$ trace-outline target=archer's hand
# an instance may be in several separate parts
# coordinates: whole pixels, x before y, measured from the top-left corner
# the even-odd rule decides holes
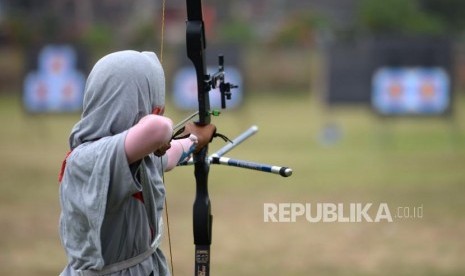
[[[196,136],[198,140],[198,141],[195,152],[199,151],[209,143],[212,141],[213,137],[216,132],[216,126],[212,124],[205,125],[203,126],[197,125],[191,122],[185,125],[184,135],[185,134],[192,134]]]
[[[163,156],[164,154],[165,156],[166,151],[171,148],[171,144],[169,143],[167,144],[165,144],[155,151],[154,154],[159,157]]]

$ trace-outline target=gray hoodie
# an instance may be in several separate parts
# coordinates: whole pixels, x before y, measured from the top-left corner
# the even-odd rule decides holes
[[[164,106],[165,84],[163,69],[155,54],[151,52],[122,51],[107,55],[96,63],[87,80],[85,91],[82,118],[72,129],[69,141],[72,152],[68,157],[60,187],[60,201],[62,210],[60,218],[60,228],[61,240],[68,258],[68,263],[61,275],[150,275],[169,275],[165,258],[159,248],[163,228],[162,214],[165,192],[163,181],[163,168],[166,164],[166,160],[151,154],[135,164],[129,165],[125,153],[124,142],[128,129],[134,125],[144,116],[151,113],[155,106]]]

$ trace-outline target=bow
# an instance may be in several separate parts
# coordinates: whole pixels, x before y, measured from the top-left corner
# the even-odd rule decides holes
[[[196,72],[198,97],[198,125],[206,125],[210,123],[212,112],[210,109],[210,101],[209,94],[210,90],[219,87],[221,95],[221,102],[222,108],[226,108],[226,100],[231,98],[230,88],[235,88],[235,86],[224,81],[224,60],[222,56],[219,57],[219,71],[212,75],[207,74],[205,56],[206,42],[201,0],[186,0],[187,8],[186,37],[187,56],[192,62]],[[196,181],[196,195],[193,208],[193,227],[195,250],[195,275],[200,276],[209,276],[210,252],[210,248],[212,236],[212,224],[211,205],[208,190],[208,176],[209,172],[208,145],[193,156],[194,166],[194,173]]]
[[[193,158],[177,165],[194,165],[194,173],[196,181],[196,195],[193,208],[193,226],[195,250],[195,276],[208,276],[210,269],[210,248],[212,237],[212,224],[211,205],[208,190],[208,177],[210,164],[220,164],[278,174],[284,177],[292,176],[292,168],[276,166],[229,158],[222,156],[241,143],[252,135],[259,129],[254,125],[232,141],[218,133],[214,135],[232,142],[208,157],[208,146],[193,154]],[[210,109],[209,91],[218,88],[221,96],[221,108],[226,108],[226,100],[231,99],[231,89],[238,87],[225,81],[224,58],[221,54],[218,60],[219,66],[217,72],[211,75],[207,73],[205,58],[206,43],[204,23],[202,16],[201,0],[186,0],[187,7],[186,38],[187,55],[194,65],[197,81],[198,111],[179,123],[176,127],[180,127],[189,120],[198,115],[197,125],[205,125],[210,124],[212,115],[217,116],[219,112]]]

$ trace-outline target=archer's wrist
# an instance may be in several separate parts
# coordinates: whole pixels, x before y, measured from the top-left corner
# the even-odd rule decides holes
[[[198,140],[196,136],[192,134],[189,134],[191,135],[187,138],[175,140],[172,141],[177,144],[181,147],[181,155],[179,159],[178,163],[180,162],[187,161],[191,156],[191,155],[196,149],[198,142]]]

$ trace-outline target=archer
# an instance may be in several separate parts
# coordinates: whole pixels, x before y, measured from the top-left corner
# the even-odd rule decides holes
[[[166,259],[159,248],[163,228],[162,213],[165,196],[163,173],[172,169],[181,161],[188,159],[191,153],[201,150],[211,141],[216,129],[213,124],[198,125],[191,123],[187,124],[179,139],[173,139],[173,122],[168,118],[163,116],[165,101],[165,82],[163,69],[156,55],[151,52],[122,51],[107,55],[98,61],[93,68],[87,80],[81,119],[73,128],[69,139],[70,151],[64,161],[60,175],[60,201],[61,205],[60,228],[61,240],[68,258],[68,263],[61,276],[88,275],[170,275]]]

